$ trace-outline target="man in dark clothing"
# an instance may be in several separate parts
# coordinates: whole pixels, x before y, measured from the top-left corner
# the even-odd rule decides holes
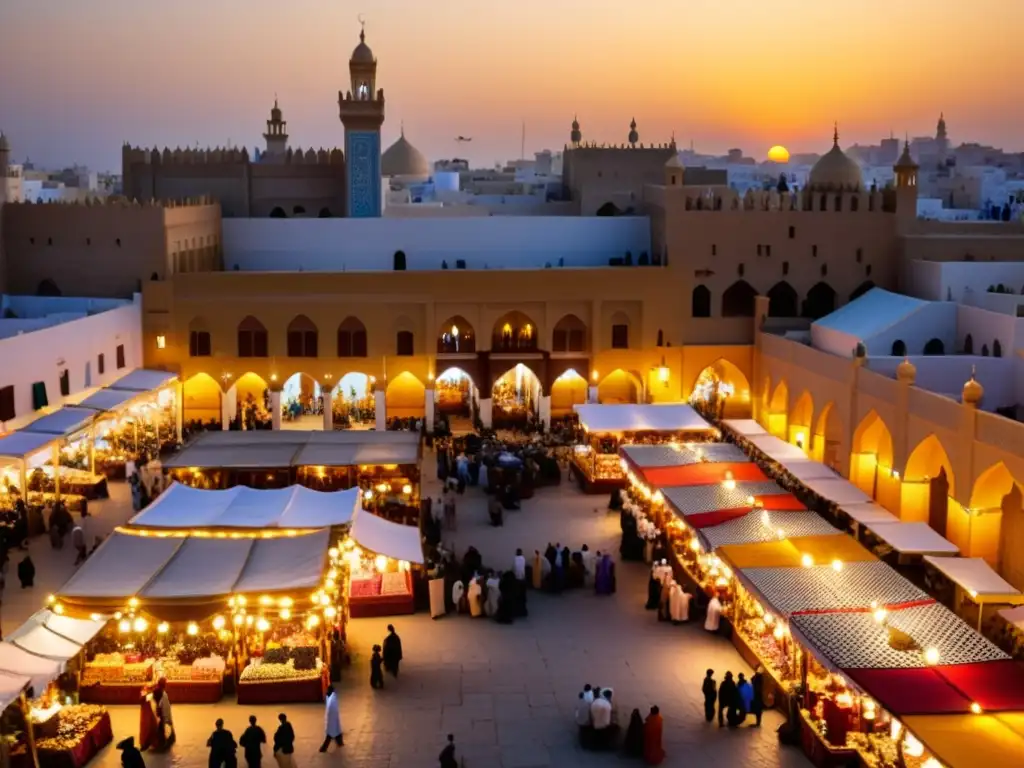
[[[390,624],[387,626],[388,634],[383,642],[383,660],[384,668],[397,678],[399,671],[399,663],[403,659],[402,646],[400,638],[395,631],[394,626]]]
[[[257,725],[257,719],[253,714],[249,718],[249,726],[242,735],[239,741],[239,745],[244,749],[244,755],[248,768],[260,768],[262,756],[261,747],[267,742],[264,730]]]
[[[145,768],[145,763],[142,755],[139,749],[135,746],[134,737],[130,736],[117,744],[116,748],[122,751],[121,764],[123,768]]]
[[[26,555],[18,564],[17,571],[18,576],[22,589],[33,587],[36,570],[30,555]]]
[[[763,668],[759,665],[751,679],[753,691],[753,698],[751,707],[751,711],[755,718],[754,727],[759,727],[761,724],[764,706],[764,681]]]
[[[384,681],[382,669],[382,665],[381,646],[375,644],[372,649],[372,655],[370,661],[371,666],[370,683],[372,689],[384,689]]]
[[[440,768],[458,768],[458,763],[455,755],[454,734],[448,734],[447,739],[447,743],[439,755],[439,764]]]
[[[231,732],[225,729],[223,719],[217,719],[215,723],[215,730],[208,740],[207,745],[210,749],[209,760],[209,768],[220,768],[223,764],[225,768],[237,768],[236,751],[237,745]]]
[[[702,691],[704,698],[704,704],[705,718],[708,723],[713,721],[715,714],[715,707],[717,695],[717,684],[713,677],[714,670],[708,669],[702,685]]]
[[[725,712],[733,708],[738,698],[738,690],[731,672],[726,672],[723,680],[719,687],[718,696],[718,719],[719,727],[724,727],[725,723]]]
[[[273,751],[279,766],[286,768],[286,766],[294,766],[294,756],[293,758],[295,735],[292,725],[287,721],[287,717],[285,713],[279,713],[279,720],[280,724],[274,735]]]

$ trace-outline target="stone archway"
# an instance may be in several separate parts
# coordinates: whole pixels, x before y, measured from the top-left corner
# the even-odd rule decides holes
[[[829,402],[824,407],[816,420],[812,448],[812,458],[834,469],[838,470],[840,466],[840,459],[839,450],[842,439],[842,423],[834,402]]]
[[[694,382],[690,397],[691,403],[707,408],[711,408],[717,418],[747,419],[751,417],[751,391],[749,381],[740,368],[725,358],[720,358],[700,372]]]
[[[425,406],[426,388],[422,381],[409,371],[404,371],[388,379],[385,392],[385,399],[387,419],[419,419],[425,416]]]
[[[789,399],[788,386],[785,380],[780,380],[771,395],[768,407],[767,428],[769,433],[783,440],[788,438],[788,403]]]
[[[541,400],[544,395],[542,380],[530,366],[520,362],[495,377],[490,392],[491,418],[494,429],[523,425],[539,415]]]
[[[808,390],[804,390],[794,404],[788,416],[787,423],[788,441],[810,454],[811,450],[811,433],[813,424],[814,404],[812,396]]]
[[[560,373],[551,384],[550,391],[551,415],[552,419],[568,417],[572,415],[574,405],[586,403],[588,395],[588,383],[586,378],[574,369],[568,368]]]
[[[921,441],[908,456],[901,488],[901,520],[927,522],[937,531],[945,537],[951,499],[955,494],[955,478],[952,464],[944,447],[937,436],[933,434]]]
[[[894,453],[891,432],[886,424],[876,411],[872,410],[861,421],[854,433],[851,449],[850,464],[850,480],[868,495],[877,500],[890,511],[899,514],[899,478],[892,466]]]
[[[183,384],[182,420],[185,427],[204,425],[204,427],[216,424],[220,425],[222,420],[222,398],[224,394],[220,385],[213,377],[206,373],[201,372],[189,377]]]
[[[604,404],[641,403],[643,394],[643,385],[642,380],[636,373],[619,368],[612,371],[605,375],[599,382],[597,387],[598,393],[598,402]]]

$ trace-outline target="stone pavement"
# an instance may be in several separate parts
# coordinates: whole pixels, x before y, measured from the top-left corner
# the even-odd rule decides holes
[[[623,727],[636,706],[645,714],[652,704],[659,705],[665,718],[666,766],[703,766],[756,768],[808,766],[799,750],[779,747],[774,730],[782,720],[777,713],[767,713],[762,728],[722,729],[704,723],[700,684],[705,668],[750,672],[727,641],[706,635],[698,624],[676,627],[657,622],[652,612],[645,611],[647,569],[638,563],[618,567],[619,589],[613,597],[598,597],[588,590],[553,596],[530,593],[528,617],[506,627],[485,619],[451,616],[435,621],[424,615],[391,618],[403,640],[405,656],[399,680],[387,676],[384,691],[373,691],[368,685],[368,648],[383,638],[389,619],[353,620],[349,626],[354,665],[343,673],[341,708],[346,747],[323,756],[315,751],[322,739],[323,707],[315,704],[244,708],[229,701],[216,705],[180,705],[173,708],[180,739],[168,755],[146,755],[149,768],[200,768],[207,763],[205,741],[219,716],[238,738],[251,712],[271,734],[279,710],[287,711],[298,735],[297,765],[393,768],[435,766],[446,734],[452,732],[468,768],[571,768],[623,764],[619,755],[584,753],[577,748],[573,712],[578,692],[585,682],[614,688]],[[583,543],[617,553],[618,517],[604,513],[605,497],[584,496],[565,483],[557,489],[543,489],[518,512],[507,513],[503,529],[487,526],[484,495],[472,488],[460,499],[455,543],[460,551],[473,544],[491,567],[509,567],[517,545],[528,552],[557,540],[575,549]],[[138,733],[138,710],[132,706],[112,709],[116,739]],[[45,567],[67,576],[73,556],[66,550]],[[94,762],[100,768],[116,768],[120,753],[109,747]],[[33,610],[62,579],[55,576],[40,589]],[[36,541],[40,560],[51,560],[49,546]],[[103,510],[105,522],[127,513]],[[433,477],[432,459],[425,462],[424,476]],[[274,766],[267,753],[264,765]]]

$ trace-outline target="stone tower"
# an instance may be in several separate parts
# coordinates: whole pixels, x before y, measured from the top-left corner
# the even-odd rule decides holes
[[[381,146],[380,131],[385,115],[384,93],[376,88],[376,75],[377,63],[370,48],[365,42],[365,30],[361,30],[359,43],[352,53],[349,64],[351,83],[351,91],[339,92],[339,115],[345,130],[346,199],[346,216],[356,218],[380,217],[382,212]]]
[[[267,123],[267,129],[263,136],[266,142],[266,154],[276,156],[283,156],[287,151],[288,145],[287,122],[282,119],[282,112],[275,97],[274,105],[271,111],[271,116]]]
[[[917,218],[918,184],[918,166],[911,157],[909,147],[909,141],[905,141],[903,152],[894,166],[896,193],[896,204],[897,216],[901,226],[906,226]]]
[[[940,165],[944,165],[948,157],[949,146],[949,142],[946,125],[944,118],[944,113],[940,113],[940,117],[937,124],[936,131],[936,145],[938,157]]]

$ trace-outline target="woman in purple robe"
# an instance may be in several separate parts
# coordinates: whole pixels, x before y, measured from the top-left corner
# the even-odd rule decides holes
[[[601,595],[608,595],[614,593],[614,566],[609,555],[604,555],[596,567],[595,584],[595,593]]]

